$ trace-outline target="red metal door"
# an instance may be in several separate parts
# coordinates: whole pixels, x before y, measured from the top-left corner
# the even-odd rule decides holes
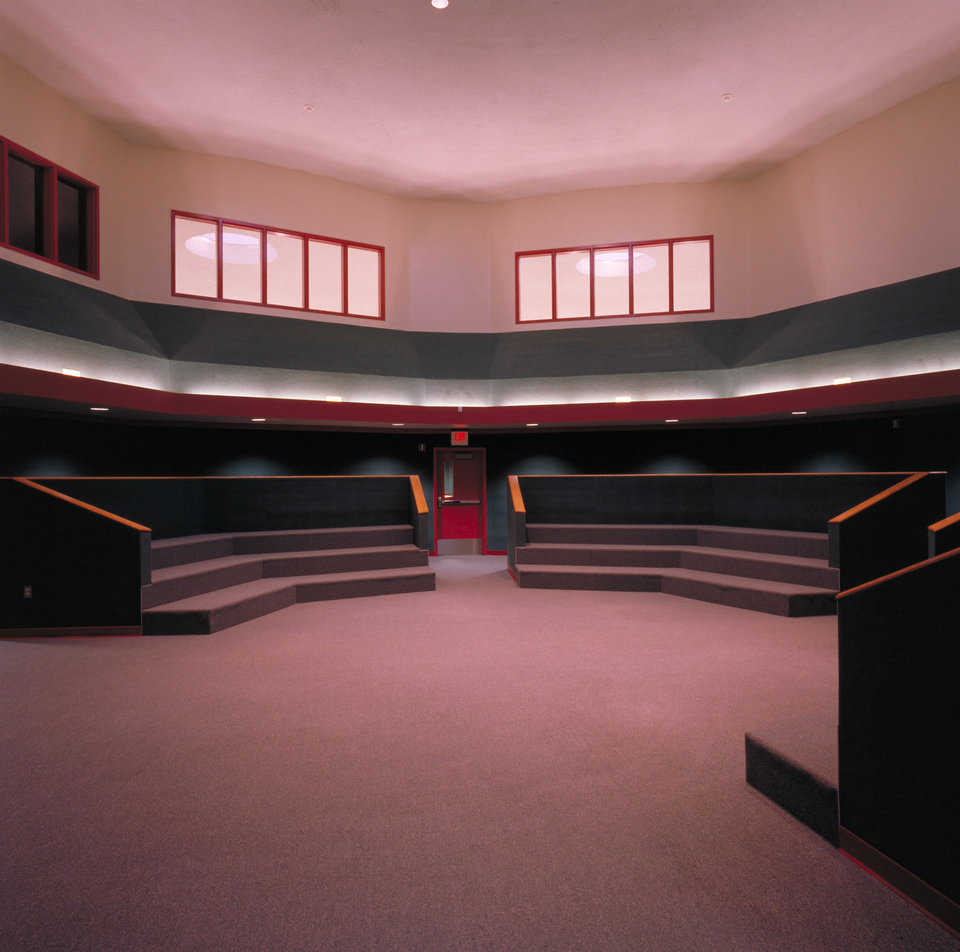
[[[435,449],[435,479],[436,549],[438,554],[476,554],[485,551],[485,453],[483,449],[452,449]]]

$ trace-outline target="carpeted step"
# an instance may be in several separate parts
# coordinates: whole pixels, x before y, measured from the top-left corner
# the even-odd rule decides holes
[[[596,524],[563,524],[529,523],[525,526],[529,543],[539,543],[617,545],[695,545],[697,541],[697,526],[683,525]]]
[[[682,551],[680,564],[682,568],[782,582],[817,588],[828,589],[834,592],[839,591],[839,573],[837,569],[830,567],[826,560],[753,551],[698,546]]]
[[[786,616],[826,615],[835,613],[835,594],[832,590],[781,582],[679,568],[661,568],[609,566],[533,565],[516,564],[515,569],[517,583],[522,587],[619,591],[656,591],[751,610]]]
[[[700,546],[667,546],[597,545],[565,543],[535,543],[516,548],[515,558],[516,564],[588,565],[652,567],[679,567],[731,575],[738,575],[837,590],[839,583],[838,572],[823,560]]]
[[[225,557],[234,554],[232,535],[196,535],[151,541],[151,566],[153,571],[182,564]]]
[[[229,557],[186,563],[153,571],[152,584],[141,589],[141,607],[145,609],[261,578],[421,566],[428,565],[428,553],[411,544],[405,545],[277,553],[262,555],[234,555]]]
[[[146,610],[162,604],[254,581],[263,577],[262,560],[255,558],[239,558],[232,556],[225,558],[206,560],[153,571],[151,584],[141,587],[141,610]]]
[[[146,610],[142,614],[144,635],[184,635],[209,634],[300,602],[435,590],[435,573],[426,566],[408,567],[285,578],[261,579],[194,596]]]
[[[699,526],[698,531],[698,544],[717,548],[740,549],[771,554],[827,560],[829,556],[829,542],[827,533],[718,526]]]
[[[680,566],[681,554],[685,547],[677,545],[636,545],[614,544],[553,543],[536,542],[517,547],[515,553],[516,564],[590,565],[652,567]]]
[[[699,545],[717,548],[744,550],[804,558],[827,559],[829,554],[827,534],[795,531],[700,525],[578,524],[528,523],[526,527],[528,543],[614,545]]]
[[[838,793],[836,784],[818,775],[770,746],[766,741],[747,733],[745,739],[746,782],[809,827],[833,845],[837,847],[839,839]]]
[[[158,540],[151,543],[152,567],[156,570],[186,563],[235,555],[334,549],[379,547],[413,544],[413,528],[409,525],[387,525],[293,530],[208,534]]]

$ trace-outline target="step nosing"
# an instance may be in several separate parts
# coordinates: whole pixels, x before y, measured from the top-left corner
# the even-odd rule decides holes
[[[631,553],[635,552],[674,553],[722,557],[734,560],[801,566],[807,568],[830,568],[828,560],[814,557],[765,552],[757,550],[736,549],[692,544],[648,543],[629,544],[623,543],[532,542],[517,547],[517,551],[534,552],[541,550],[552,552],[567,550],[578,552]]]
[[[410,566],[337,573],[286,576],[257,579],[158,604],[143,610],[143,614],[158,615],[164,612],[191,611],[216,611],[244,601],[302,585],[331,586],[345,582],[359,582],[408,577],[433,576],[435,571],[425,566]],[[255,591],[250,591],[250,586],[256,586]],[[223,596],[235,595],[232,599]]]
[[[780,592],[784,594],[836,594],[836,590],[818,586],[811,586],[782,581],[681,568],[650,566],[581,566],[521,563],[516,565],[517,573],[523,575],[536,574],[581,576],[598,575],[610,577],[657,577],[727,586],[731,588],[750,589],[761,591]]]
[[[153,570],[154,582],[188,578],[210,572],[220,571],[256,563],[263,563],[297,559],[334,559],[355,560],[373,556],[409,555],[426,551],[412,544],[399,544],[391,546],[377,546],[336,549],[294,550],[284,550],[256,553],[234,553],[213,558],[194,560]]]

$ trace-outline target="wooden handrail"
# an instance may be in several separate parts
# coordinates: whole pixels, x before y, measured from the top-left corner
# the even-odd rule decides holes
[[[928,530],[931,531],[936,532],[946,528],[960,521],[960,512],[956,513],[928,526]]]
[[[508,475],[508,482],[513,510],[520,513],[526,513],[525,506],[521,490],[519,484],[519,479],[517,475]]]
[[[406,478],[401,474],[393,474],[321,475],[311,474],[309,475],[276,475],[268,476],[246,475],[227,476],[221,475],[193,476],[38,476],[33,479],[42,479],[48,482],[55,481],[111,481],[166,480],[221,480],[244,479],[255,480],[278,479],[367,479]],[[12,477],[20,479],[29,477]]]
[[[904,489],[930,474],[926,472],[916,472],[905,479],[882,491],[829,520],[829,524],[838,524],[867,509],[884,499]]]
[[[416,508],[416,512],[421,515],[430,513],[427,505],[424,492],[419,475],[413,474],[409,476],[410,484]]]
[[[610,477],[621,478],[704,477],[778,476],[795,476],[814,477],[837,476],[905,476],[913,475],[913,471],[840,471],[836,472],[729,472],[720,473],[706,472],[691,473],[687,472],[679,473],[599,473],[531,474],[522,474],[520,478],[585,478]]]
[[[875,586],[896,577],[912,573],[926,566],[953,556],[960,555],[960,548],[955,548],[949,551],[907,566],[838,593],[835,598],[841,599],[853,594]]]
[[[136,530],[150,532],[150,528],[62,493],[24,477],[13,477],[14,481],[26,486],[54,497],[60,500]]]

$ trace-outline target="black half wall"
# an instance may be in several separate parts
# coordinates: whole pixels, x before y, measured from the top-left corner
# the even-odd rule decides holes
[[[947,470],[947,512],[960,511],[960,411],[943,409],[855,420],[718,427],[517,433],[471,433],[471,444],[487,450],[488,548],[506,550],[506,476],[512,474],[908,471]],[[0,475],[67,476],[144,475],[304,475],[419,474],[428,500],[432,499],[433,448],[449,444],[449,434],[386,433],[370,434],[307,430],[127,423],[31,413],[0,409]]]
[[[506,379],[709,370],[741,367],[960,330],[960,268],[764,315],[728,320],[606,326],[600,321],[563,328],[497,333],[413,332],[245,312],[229,312],[196,307],[131,301],[0,259],[0,321],[138,353],[178,361],[428,379]]]

